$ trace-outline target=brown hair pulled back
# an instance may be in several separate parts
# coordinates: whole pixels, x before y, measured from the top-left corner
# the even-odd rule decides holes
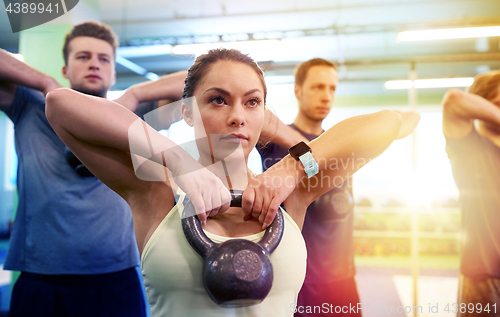
[[[214,49],[205,54],[199,56],[188,71],[188,74],[185,80],[185,85],[183,93],[183,98],[188,98],[193,96],[196,88],[213,64],[219,61],[229,61],[238,62],[250,66],[258,75],[262,83],[264,90],[264,103],[267,95],[267,88],[264,79],[264,74],[262,70],[254,60],[249,56],[240,52],[240,51],[233,49]]]

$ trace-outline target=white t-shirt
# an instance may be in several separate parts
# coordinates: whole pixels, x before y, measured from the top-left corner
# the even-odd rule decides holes
[[[275,317],[293,316],[298,294],[305,278],[307,253],[305,243],[299,228],[290,216],[283,209],[284,221],[284,232],[281,242],[270,257],[273,267],[273,285],[268,295],[262,303],[253,306],[238,308],[225,308],[217,305],[209,297],[204,288],[202,277],[202,258],[189,244],[182,230],[180,214],[184,208],[182,195],[179,201],[162,221],[147,243],[143,252],[141,267],[149,303],[153,317],[188,317],[193,316],[216,317],[238,316],[251,317],[271,316]],[[232,238],[215,235],[205,231],[208,237],[217,243],[221,243]],[[264,231],[259,233],[241,238],[256,242],[262,238]]]

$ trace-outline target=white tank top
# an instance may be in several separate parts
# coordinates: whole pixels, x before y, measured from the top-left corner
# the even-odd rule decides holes
[[[281,242],[270,257],[273,265],[274,280],[270,292],[263,302],[254,306],[239,308],[224,308],[214,303],[207,294],[204,288],[202,278],[202,258],[188,243],[182,229],[180,215],[183,209],[184,194],[179,201],[162,221],[147,243],[142,255],[141,267],[148,299],[153,317],[213,317],[240,316],[251,317],[271,316],[275,317],[286,316],[293,316],[298,294],[305,278],[307,253],[305,243],[299,228],[290,216],[283,209],[284,221],[284,232]],[[217,235],[204,231],[215,243],[221,243],[232,238]],[[259,233],[241,238],[256,242],[262,238],[264,231]]]

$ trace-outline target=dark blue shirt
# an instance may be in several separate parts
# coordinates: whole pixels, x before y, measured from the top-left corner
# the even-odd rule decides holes
[[[326,193],[315,201],[308,207],[302,231],[306,244],[308,253],[305,283],[322,284],[352,277],[355,273],[353,246],[353,203],[351,181],[346,181],[339,186]],[[265,146],[256,146],[262,158],[263,170],[265,171],[288,154],[288,150],[274,143],[270,143]],[[310,141],[318,136],[305,133],[293,125],[290,126],[298,131]]]
[[[140,261],[135,239],[130,208],[124,200],[95,177],[80,177],[67,163],[64,154],[65,146],[53,130],[45,116],[45,98],[40,92],[20,86],[18,86],[12,105],[5,112],[15,125],[15,144],[18,160],[17,185],[19,197],[19,202],[4,269],[24,271],[41,274],[98,274],[118,271],[139,265]],[[142,107],[141,111],[146,112],[154,108]]]

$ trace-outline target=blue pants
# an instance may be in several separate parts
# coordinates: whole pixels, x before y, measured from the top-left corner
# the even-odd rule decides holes
[[[143,317],[150,316],[150,307],[146,300],[142,279],[137,268],[131,268],[126,270],[112,273],[92,275],[44,275],[22,272],[13,289],[9,316],[14,317],[99,317]]]

